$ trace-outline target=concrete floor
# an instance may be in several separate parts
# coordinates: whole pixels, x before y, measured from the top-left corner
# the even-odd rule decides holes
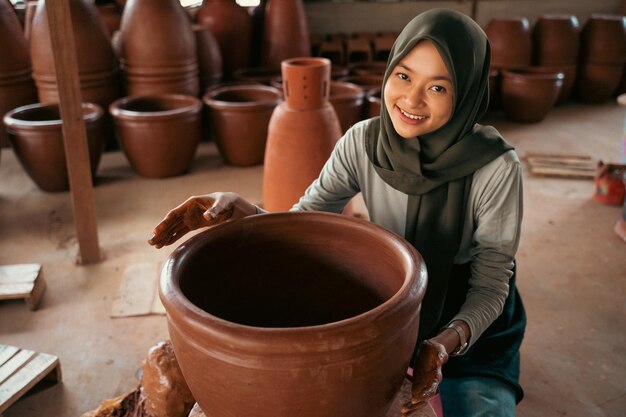
[[[22,301],[0,301],[0,342],[59,356],[63,372],[63,382],[28,395],[8,409],[3,417],[27,417],[40,416],[75,417],[98,406],[101,401],[124,393],[136,386],[135,373],[150,346],[168,337],[164,316],[110,319],[111,305],[126,266],[136,263],[163,261],[171,249],[156,250],[146,244],[151,230],[167,210],[193,194],[222,190],[237,191],[254,202],[261,202],[262,167],[243,169],[224,166],[212,143],[201,145],[189,175],[157,181],[136,177],[121,152],[106,153],[100,166],[95,193],[100,242],[105,258],[101,263],[90,266],[75,266],[77,247],[69,193],[48,194],[40,191],[26,175],[10,150],[3,149],[0,167],[0,264],[42,263],[48,288],[39,311],[30,312]],[[592,200],[594,189],[592,181],[532,177],[525,172],[525,212],[522,241],[518,256],[518,283],[528,311],[527,335],[522,348],[522,382],[527,393],[517,412],[522,417],[569,416],[603,416],[620,417],[626,415],[626,246],[612,232],[622,208],[602,205]],[[500,115],[492,115],[489,120],[515,145],[520,156],[529,151],[585,153],[599,159],[618,162],[625,110],[612,103],[601,105],[568,104],[554,110],[542,124],[522,125],[505,122]]]

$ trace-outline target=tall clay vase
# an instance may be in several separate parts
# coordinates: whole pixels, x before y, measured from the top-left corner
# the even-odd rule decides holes
[[[117,134],[123,149],[132,167],[139,175],[150,178],[163,178],[181,175],[188,171],[200,140],[202,131],[201,118],[202,103],[197,97],[181,95],[160,95],[156,96],[138,96],[121,98],[110,105],[110,111],[114,119]]]
[[[214,133],[213,137],[223,158],[228,164],[238,166],[249,166],[261,164],[264,158],[269,120],[275,107],[283,100],[281,91],[273,87],[251,84],[249,85],[236,85],[223,87],[211,90],[205,95],[204,100],[209,109],[210,124]]]
[[[275,67],[279,67],[282,61],[290,58],[303,57],[307,57],[311,55],[311,51],[307,21],[302,0],[269,0],[265,10],[265,16],[263,42],[261,62],[263,66]]]
[[[22,27],[17,16],[8,0],[0,0],[0,117],[12,109],[23,105],[37,102],[37,96],[35,86],[31,76],[32,70],[27,42],[22,31]],[[0,146],[8,146],[9,142],[4,129],[0,129]]]
[[[501,85],[502,95],[502,102],[505,114],[507,118],[513,121],[525,123],[534,123],[542,121],[555,104],[561,90],[563,84],[564,74],[559,72],[550,74],[534,73],[521,70],[502,70],[502,77]]]
[[[199,11],[196,18],[198,23],[208,27],[218,42],[223,61],[223,69],[225,77],[230,77],[233,71],[237,69],[249,67],[251,56],[252,19],[247,11],[233,0],[204,0],[203,5]]]
[[[327,417],[331,416],[380,417],[386,414],[403,380],[416,341],[420,307],[427,281],[424,263],[413,247],[402,238],[372,223],[334,214],[309,212],[264,214],[222,224],[189,239],[171,254],[162,272],[159,293],[167,314],[168,330],[181,371],[194,397],[207,416],[236,417],[251,415],[258,417]]]
[[[535,64],[542,66],[564,66],[577,65],[580,43],[580,25],[576,16],[572,15],[543,15],[538,20],[533,30],[533,55]]]
[[[268,130],[268,138],[265,156],[263,190],[265,208],[270,211],[285,211],[290,209],[300,198],[308,187],[318,176],[341,134],[341,126],[336,113],[329,101],[330,79],[330,60],[323,58],[295,58],[282,62],[283,89],[285,101],[276,107],[271,117]]]
[[[485,28],[485,32],[489,40],[491,48],[491,66],[499,68],[517,68],[529,66],[531,64],[532,52],[532,41],[528,19],[524,17],[502,17],[500,18],[492,18]]]
[[[126,80],[127,94],[131,96],[169,94],[178,94],[199,96],[198,66],[196,42],[189,17],[178,0],[129,0],[125,7],[120,28],[121,34],[121,64]]]
[[[38,103],[24,106],[12,110],[4,116],[4,121],[11,144],[18,159],[25,170],[39,188],[45,191],[55,192],[69,190],[69,184],[63,140],[62,125],[58,104],[42,104]],[[104,147],[105,140],[102,119],[104,113],[102,108],[96,104],[82,103],[83,115],[86,125],[89,155],[92,175],[95,175]]]

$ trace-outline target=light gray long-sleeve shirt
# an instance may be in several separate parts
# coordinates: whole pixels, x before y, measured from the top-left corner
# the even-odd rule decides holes
[[[465,302],[453,320],[463,320],[469,325],[471,336],[469,342],[470,347],[501,313],[509,290],[509,280],[512,275],[513,262],[519,243],[522,214],[522,186],[520,161],[512,149],[474,172],[459,250],[454,259],[455,264],[471,263],[470,287]],[[307,189],[305,194],[291,210],[296,211],[324,211],[340,213],[354,195],[361,191],[371,221],[404,237],[408,203],[408,195],[391,187],[378,176],[365,151],[365,137],[370,119],[355,124],[338,142],[331,156],[323,168],[318,179]]]

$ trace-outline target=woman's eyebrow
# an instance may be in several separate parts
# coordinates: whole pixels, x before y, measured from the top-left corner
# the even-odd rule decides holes
[[[452,80],[448,76],[440,75],[441,76],[437,76],[431,77],[431,80],[436,81],[446,81],[452,84]],[[410,73],[415,73],[415,71],[413,70],[408,66],[404,63],[403,64],[402,62],[398,64],[398,68],[399,67],[406,71]]]

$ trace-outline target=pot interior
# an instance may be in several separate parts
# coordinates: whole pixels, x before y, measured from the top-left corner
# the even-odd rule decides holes
[[[314,227],[284,228],[258,228],[251,231],[246,229],[212,238],[186,259],[185,264],[180,273],[180,287],[184,296],[196,306],[212,315],[228,321],[248,326],[276,328],[313,326],[344,320],[364,313],[384,303],[401,288],[407,275],[404,258],[398,252],[398,247],[373,236],[343,231],[339,228],[318,225]]]
[[[156,98],[150,97],[137,97],[120,104],[120,109],[129,111],[138,112],[154,113],[155,112],[165,112],[182,108],[189,106],[189,102],[177,98],[163,97]]]
[[[56,121],[61,121],[60,111],[58,106],[36,106],[38,107],[33,107],[14,113],[12,116],[14,119],[31,122]]]

